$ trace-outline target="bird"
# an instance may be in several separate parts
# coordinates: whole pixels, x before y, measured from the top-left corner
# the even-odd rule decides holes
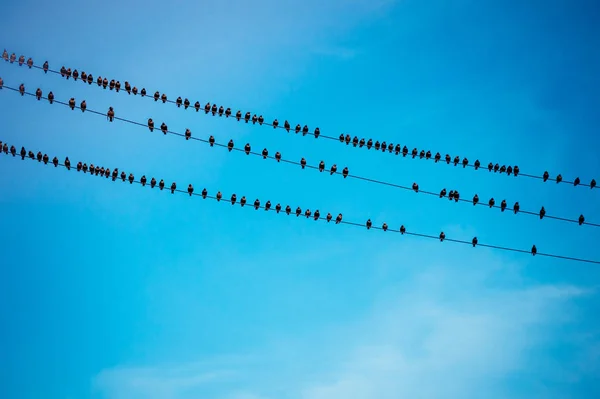
[[[190,197],[192,196],[194,189],[191,183],[190,185],[189,183],[188,188],[188,193]]]
[[[531,252],[534,257],[537,253],[537,249],[535,245],[533,245],[531,249]]]
[[[546,212],[544,207],[542,206],[539,212],[540,221],[545,216]]]
[[[366,228],[369,229],[372,227],[372,223],[370,219],[368,219],[366,223]]]
[[[585,219],[583,215],[580,215],[578,221],[578,222],[580,226],[584,223]]]
[[[257,210],[258,210],[260,206],[260,202],[259,199],[256,199],[254,202],[254,209]]]
[[[474,247],[478,244],[478,240],[477,237],[474,237],[472,240],[472,246]]]

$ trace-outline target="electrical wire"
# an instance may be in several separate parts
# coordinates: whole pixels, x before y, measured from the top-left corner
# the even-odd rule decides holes
[[[352,175],[348,173],[347,178],[355,179],[386,186],[425,194],[442,198],[447,197],[434,192],[414,188],[380,180],[356,175]],[[576,223],[593,227],[600,227],[600,224],[585,221],[581,222],[578,220],[544,214],[543,218],[553,219],[565,222]],[[192,136],[188,139],[207,143],[212,146],[229,148],[227,144],[223,144],[215,142],[211,144],[211,139],[208,140]],[[141,127],[148,128],[147,124],[120,117],[114,116],[114,119]],[[277,160],[277,158],[271,154],[263,155],[262,153],[251,151],[247,151],[248,156],[249,154],[262,157],[266,159],[272,159]],[[521,213],[532,216],[540,216],[540,213],[520,209],[513,214]],[[89,112],[96,115],[106,117],[107,115],[101,112],[86,107],[85,112]],[[282,158],[278,161],[285,163],[302,166],[302,163]],[[500,205],[491,205],[479,202],[473,205],[486,206],[503,210]],[[169,130],[166,130],[167,133],[186,138],[185,134]],[[304,167],[309,169],[320,170],[319,166],[306,164]],[[19,89],[4,85],[4,89],[20,93]],[[68,103],[53,99],[53,103],[71,107]],[[460,198],[454,202],[473,203],[473,201],[464,198]],[[245,148],[238,148],[233,146],[230,150],[240,152],[246,152]],[[24,91],[22,95],[37,97],[34,93]],[[343,172],[336,171],[334,172],[329,171],[330,175],[343,175]],[[78,106],[74,105],[73,109],[82,109]],[[47,100],[47,97],[40,96],[41,99]],[[155,127],[155,129],[160,131],[160,127]]]
[[[448,238],[447,237],[443,240],[451,242],[494,249],[526,254],[533,253],[530,251],[514,248],[488,244],[479,243],[476,237],[471,241]],[[214,196],[194,191],[190,192],[185,190],[164,186],[164,190],[160,188],[158,189],[161,191],[183,194],[187,194],[191,197],[201,197],[224,202],[225,203],[232,203],[232,201]],[[381,227],[372,225],[369,229],[393,232],[411,236],[439,240],[441,241],[439,236],[412,232],[408,231],[400,232],[403,226],[399,229],[395,229],[387,227],[383,228],[384,223]],[[546,253],[536,252],[535,255],[540,256],[572,261],[596,264],[600,264],[600,260],[592,260]],[[56,156],[53,161],[49,161],[50,157],[46,156],[47,163],[38,160],[38,164],[59,166],[69,170],[73,169],[77,170],[77,167],[73,167],[71,162],[68,168],[65,164],[67,157],[64,162],[59,162]],[[248,208],[263,209],[267,211],[274,211],[279,214],[291,215],[293,211],[288,214],[287,212],[282,210],[278,211],[273,207],[268,208],[261,203],[257,204],[247,203]],[[153,187],[149,184],[136,180],[132,173],[129,178],[125,178],[126,173],[122,170],[121,174],[123,182],[128,181],[132,184],[135,183],[144,187]],[[341,224],[364,228],[367,225],[360,223],[342,220],[338,222],[336,220],[335,224]],[[300,213],[300,215],[316,220],[329,222],[326,217],[315,217],[312,212],[307,215]],[[24,159],[36,160],[37,159],[26,155]],[[110,172],[106,176],[108,180]],[[16,159],[16,154],[12,156]],[[335,220],[332,216],[331,221]],[[241,207],[245,206],[240,203]]]
[[[543,180],[544,182],[549,181],[561,182],[567,184],[571,184],[575,186],[591,187],[592,188],[597,187],[595,179],[592,179],[589,184],[583,183],[580,181],[575,184],[575,180],[571,181],[562,179],[562,175],[560,181],[557,181],[557,178],[544,178],[544,176],[528,174],[527,173],[519,172],[517,176],[521,176],[533,179]],[[325,139],[337,141],[348,144],[351,142],[345,138],[343,134],[338,137],[330,136],[319,133],[320,134],[315,134],[315,131],[310,131],[305,133],[303,131],[303,136],[308,135],[316,137],[321,137]],[[31,67],[49,72],[56,74],[62,75],[61,71],[54,70],[49,68],[45,69],[41,66],[33,64],[32,63]],[[479,166],[476,167],[475,163],[467,163],[463,166],[463,170],[466,167],[472,168],[475,170],[486,170],[485,166],[482,168]],[[265,122],[260,123],[260,125],[264,125],[272,127],[281,129],[285,129],[284,125],[279,124],[275,127],[274,123]],[[165,100],[160,100],[164,103],[178,104],[170,98]],[[419,156],[419,159],[428,160],[434,160],[434,157],[423,157]],[[143,97],[147,97],[153,100],[153,96],[140,96]],[[395,151],[395,155],[399,155],[399,151]],[[372,146],[365,146],[365,148],[370,149]],[[381,148],[383,153],[387,148]],[[416,156],[412,155],[412,159],[416,159]],[[293,127],[287,129],[289,130],[294,130]],[[244,118],[242,115],[242,118],[236,120],[243,120]],[[214,117],[215,114],[216,113],[211,111]],[[236,119],[232,114],[232,119]],[[445,162],[435,162],[441,164]],[[447,164],[452,164],[452,162],[447,162]],[[374,146],[377,150],[378,145]],[[375,144],[380,143],[377,140]],[[208,115],[208,111],[204,113]],[[358,139],[356,136],[356,140],[358,143]],[[391,154],[392,152],[390,149],[389,151]],[[403,158],[407,156],[404,154]],[[74,79],[75,82],[78,79]],[[381,141],[384,143],[387,141]],[[578,177],[576,180],[580,180]],[[89,83],[91,84],[95,82]],[[120,90],[116,90],[117,92]],[[127,90],[123,90],[124,92]],[[359,147],[363,147],[362,145]]]

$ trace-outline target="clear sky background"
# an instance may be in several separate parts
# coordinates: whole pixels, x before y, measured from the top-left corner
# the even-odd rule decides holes
[[[212,399],[581,398],[600,397],[599,266],[485,249],[291,217],[149,189],[1,155],[0,160],[0,398],[115,399]],[[257,113],[319,128],[334,137],[342,132],[475,159],[519,165],[522,172],[600,180],[598,127],[600,123],[600,8],[596,1],[526,1],[408,0],[119,2],[110,0],[57,5],[51,2],[18,1],[3,4],[0,46],[58,69],[64,65],[162,92]],[[110,167],[202,189],[315,209],[362,223],[367,219],[436,236],[443,229],[449,237],[515,247],[600,260],[600,229],[473,206],[282,164],[117,122],[2,90],[2,141],[36,151]],[[6,85],[53,91],[58,100],[86,99],[89,108],[104,111],[112,105],[118,115],[143,122],[150,117],[176,131],[192,130],[193,134],[281,152],[285,158],[349,166],[351,173],[407,185],[416,180],[423,190],[459,189],[463,197],[497,198],[536,212],[543,204],[549,214],[600,223],[600,190],[501,176],[410,159],[214,117],[65,80],[56,75],[0,62],[0,74]]]

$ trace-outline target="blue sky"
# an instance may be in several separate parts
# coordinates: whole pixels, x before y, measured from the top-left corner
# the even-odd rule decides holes
[[[140,188],[1,156],[0,187],[2,259],[0,265],[0,398],[188,399],[463,398],[583,398],[600,396],[600,333],[597,267],[310,221]],[[169,94],[241,109],[320,128],[323,134],[349,133],[452,154],[519,165],[523,172],[541,175],[545,169],[569,179],[599,180],[598,134],[600,97],[599,6],[592,1],[305,1],[260,0],[169,4],[152,0],[143,4],[93,1],[66,8],[27,0],[4,5],[0,45],[58,69],[62,64]],[[448,237],[528,249],[535,243],[540,251],[600,260],[599,233],[595,228],[494,211],[359,181],[343,179],[156,133],[2,91],[2,141],[79,161],[85,161],[195,187],[329,212],[363,223],[366,219],[433,235],[444,229]],[[458,188],[464,196],[505,198],[535,212],[543,204],[549,214],[600,222],[600,192],[436,165],[234,122],[88,86],[1,62],[0,75],[7,85],[54,91],[57,99],[86,99],[90,109],[115,108],[117,115],[136,120],[166,121],[171,129],[243,143],[283,153],[283,157],[348,165],[352,173],[407,185],[417,181],[422,189]]]

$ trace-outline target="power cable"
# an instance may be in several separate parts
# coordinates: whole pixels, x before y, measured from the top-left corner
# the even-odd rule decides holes
[[[351,225],[357,227],[366,227],[369,229],[379,230],[400,233],[400,234],[438,240],[442,241],[439,236],[412,232],[406,230],[404,226],[399,229],[388,228],[385,222],[381,227],[372,225],[369,227],[365,224],[343,220],[340,213],[340,218],[339,222],[331,216],[331,218],[318,216],[307,210],[303,215],[300,206],[300,214],[307,218],[311,218],[316,221],[333,221],[337,224]],[[470,241],[444,237],[443,241],[447,241],[457,243],[494,249],[514,252],[526,254],[532,253],[535,244],[530,251],[514,248],[488,244],[479,243],[476,236]],[[56,167],[63,167],[70,171],[72,168],[79,171],[79,166],[73,167],[69,160],[69,166],[66,165],[68,157],[66,157],[64,162],[59,162],[56,156],[50,162],[50,157],[46,155],[36,157],[30,150],[29,154],[25,155],[26,150],[22,146],[22,151],[24,152],[23,159],[29,159],[34,160],[38,159],[38,163],[45,165],[50,164]],[[205,188],[201,194],[192,189],[192,192],[179,189],[175,187],[169,187],[165,185],[164,188],[159,188],[160,191],[165,191],[173,193],[186,194],[190,196],[207,198],[234,204],[233,200],[229,200],[209,195]],[[600,264],[600,260],[592,260],[575,257],[571,257],[553,254],[537,252],[537,248],[535,255],[585,263]],[[249,208],[264,209],[267,211],[274,211],[278,214],[290,215],[293,211],[287,212],[278,204],[274,207],[266,207],[262,202],[256,203],[240,203],[242,207],[247,204]],[[123,170],[120,175],[123,182],[128,181],[132,184],[135,183],[143,187],[147,186],[153,188],[153,186],[146,181],[136,180],[132,173],[127,179],[126,174]],[[106,179],[111,175],[109,170],[105,173]],[[14,158],[16,158],[16,147],[12,146],[15,150]],[[278,207],[281,211],[276,211]],[[113,176],[113,181],[116,180]]]
[[[265,159],[273,159],[285,163],[296,165],[310,169],[321,170],[320,166],[315,166],[307,164],[303,165],[302,160],[299,162],[288,160],[271,155],[268,151],[264,154],[242,148],[238,148],[232,145],[217,143],[212,135],[208,140],[192,136],[186,136],[186,134],[173,131],[166,129],[165,132],[192,140],[199,141],[211,145],[230,149],[232,151],[245,152],[249,155],[261,156]],[[414,187],[415,183],[410,187],[356,175],[352,175],[348,173],[345,177],[400,189],[412,191],[442,198],[447,198],[446,194],[432,192],[419,189],[418,186]],[[600,224],[588,222],[586,222],[582,214],[579,219],[572,219],[549,215],[543,206],[539,212],[534,212],[525,210],[521,210],[519,204],[519,209],[515,211],[513,209],[514,214],[521,213],[532,216],[539,216],[540,220],[545,218],[595,227],[600,227]],[[495,199],[492,204],[493,197],[487,204],[482,202],[460,198],[460,194],[458,199],[454,197],[455,202],[472,203],[476,205],[500,209],[504,212],[502,205],[495,205]],[[148,128],[148,125],[125,118],[114,116],[114,119],[138,126]],[[107,115],[101,112],[86,107],[85,112],[106,117]],[[72,106],[67,103],[54,99],[51,102],[70,107]],[[344,175],[344,172],[334,171],[329,170],[330,175]],[[20,90],[9,86],[2,86],[6,89],[16,92],[20,92]],[[22,95],[37,96],[33,93],[23,91]],[[81,107],[74,104],[72,108],[82,109]],[[48,98],[40,95],[40,99],[48,100]],[[158,126],[155,130],[161,130]]]
[[[459,164],[463,165],[463,169],[467,167],[477,170],[486,170],[486,167],[481,165],[478,159],[475,163],[469,163],[467,157],[463,158],[464,164],[461,162],[453,162],[447,158],[451,156],[447,153],[443,158],[439,152],[435,155],[439,155],[441,159],[435,160],[436,156],[431,156],[431,152],[428,151],[429,156],[425,156],[425,150],[420,151],[416,148],[409,152],[413,159],[417,159],[417,153],[419,159],[429,160],[433,160],[437,163],[443,164],[445,159],[448,165],[452,164],[456,165]],[[554,181],[558,183],[562,182],[566,184],[570,184],[577,186],[589,187],[593,188],[597,187],[595,179],[592,179],[589,184],[581,182],[581,179],[578,177],[571,181],[563,179],[561,174],[553,178],[549,176],[544,176],[548,171],[541,175],[534,175],[521,172],[517,172],[518,166],[508,166],[515,171],[514,176],[521,176],[533,179],[543,180],[544,182],[549,181]],[[373,148],[363,139],[359,140],[356,135],[354,139],[350,139],[350,136],[342,134],[338,137],[325,135],[320,133],[320,129],[317,134],[317,129],[314,131],[304,131],[304,129],[295,129],[290,125],[286,130],[292,130],[298,133],[302,130],[303,136],[308,135],[316,137],[321,137],[325,139],[337,141],[348,144],[353,143],[354,147],[358,145],[362,148],[363,146],[368,149]],[[377,140],[374,146],[377,151],[381,148],[382,152],[388,151],[390,153],[394,152],[397,156],[402,153],[405,158],[408,154],[408,149],[405,145],[401,152],[399,145],[397,144],[394,151],[392,143],[388,144],[384,141],[381,143]],[[490,172],[494,169],[494,172],[501,171],[507,171],[506,165],[500,166],[500,164],[491,162],[487,168]],[[54,70],[43,66],[35,65],[32,60],[30,68],[34,68],[61,75],[64,74],[60,71]],[[281,129],[286,129],[285,125],[271,123],[264,121],[258,124]],[[161,102],[174,104],[181,106],[183,102],[178,104],[178,102],[171,99],[166,98]],[[93,79],[86,79],[84,82],[91,84],[93,83]],[[240,118],[231,117],[231,119],[241,120],[244,119],[245,114]],[[213,111],[211,106],[211,114],[215,115],[217,111]],[[109,84],[105,85],[98,81],[98,86],[103,85],[105,87]],[[142,97],[147,97],[152,99],[154,97],[142,95]],[[9,61],[8,54],[4,60]],[[369,142],[373,143],[373,140],[369,138]],[[27,65],[25,62],[18,65]],[[69,71],[68,77],[73,73]],[[209,111],[204,112],[208,115]],[[131,91],[123,90],[129,93]],[[381,144],[387,144],[382,147]],[[116,92],[121,91],[117,89]],[[219,112],[220,116],[223,114]],[[77,79],[73,80],[77,82]],[[506,173],[509,175],[512,173]],[[110,89],[113,90],[112,86]],[[145,89],[143,89],[145,93]]]

